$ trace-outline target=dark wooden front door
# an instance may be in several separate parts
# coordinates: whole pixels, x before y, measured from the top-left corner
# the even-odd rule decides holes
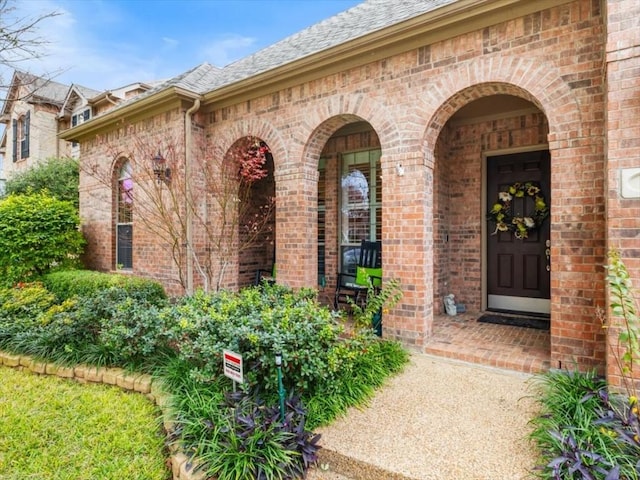
[[[496,310],[543,314],[550,314],[550,259],[548,255],[550,243],[550,219],[546,218],[538,228],[529,232],[526,238],[518,239],[513,231],[495,232],[495,223],[489,222],[487,233],[487,307],[491,310]],[[509,187],[517,183],[534,182],[539,185],[547,205],[551,205],[550,190],[550,156],[547,150],[487,157],[487,195],[486,204],[488,212],[498,198],[499,192],[507,191]],[[535,212],[534,199],[526,194],[523,198],[513,198],[512,211],[514,216],[530,216]]]

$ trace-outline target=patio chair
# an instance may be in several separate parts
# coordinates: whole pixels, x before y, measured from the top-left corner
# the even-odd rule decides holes
[[[274,284],[276,280],[276,264],[274,263],[271,270],[264,269],[260,269],[256,270],[255,278],[254,283],[255,286],[260,286],[264,281],[270,284]]]
[[[382,284],[381,241],[362,241],[359,250],[358,260],[355,267],[355,271],[340,272],[337,277],[336,288],[334,299],[334,308],[337,310],[340,304],[345,304],[349,305],[352,301],[363,308],[366,303],[368,291],[370,284],[376,289],[380,288]]]

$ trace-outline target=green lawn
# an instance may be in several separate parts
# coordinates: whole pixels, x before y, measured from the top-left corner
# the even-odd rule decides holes
[[[82,384],[54,377],[41,376],[0,366],[0,480],[86,480],[90,479],[165,480],[171,477],[165,465],[164,439],[160,428],[159,411],[150,401],[140,394],[125,392],[117,388],[104,385]]]

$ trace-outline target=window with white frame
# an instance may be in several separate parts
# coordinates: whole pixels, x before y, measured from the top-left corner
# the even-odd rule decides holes
[[[84,110],[83,111],[76,114],[72,115],[71,120],[71,126],[74,127],[83,123],[91,118],[91,110],[88,108]]]
[[[341,197],[340,202],[340,231],[341,271],[354,273],[359,253],[359,247],[362,240],[376,241],[381,239],[381,225],[382,189],[380,161],[381,152],[380,149],[342,154],[340,186]]]

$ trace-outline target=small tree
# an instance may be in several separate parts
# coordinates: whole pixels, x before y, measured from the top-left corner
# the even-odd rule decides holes
[[[129,126],[122,129],[132,138],[129,149],[123,153],[119,145],[106,145],[114,159],[126,158],[132,167],[134,222],[139,222],[150,232],[169,254],[176,269],[181,286],[187,291],[188,261],[192,262],[205,291],[221,289],[230,264],[264,239],[273,230],[273,214],[275,206],[273,197],[255,196],[253,187],[268,176],[271,154],[266,143],[254,137],[242,137],[225,153],[201,136],[195,142],[188,165],[181,141],[165,134],[161,136],[153,132],[141,133],[140,128]],[[112,172],[106,171],[101,164],[82,161],[81,170],[107,189],[113,189]],[[160,152],[167,166],[171,168],[170,178],[156,177],[150,162]],[[200,232],[196,247],[189,230]]]
[[[208,247],[211,253],[205,266],[206,276],[215,280],[216,291],[220,289],[227,269],[234,259],[241,258],[263,238],[273,230],[273,216],[275,205],[273,197],[256,196],[254,186],[268,176],[270,151],[266,143],[252,137],[246,137],[237,141],[228,152],[223,153],[204,146],[197,158],[201,159],[198,166],[204,171],[204,182],[203,189],[211,200],[215,221],[211,222],[201,214],[202,210],[194,201],[192,208],[198,224],[205,229]]]
[[[68,201],[78,207],[78,196],[79,170],[77,160],[70,158],[51,158],[45,162],[34,166],[24,171],[16,174],[6,181],[6,194],[26,194],[30,192],[38,192],[46,190],[54,197],[60,200]]]
[[[56,199],[44,192],[25,195],[11,195],[0,202],[0,283],[7,285],[34,278],[56,267],[69,267],[78,265],[85,241],[79,229],[79,218],[75,206],[69,202]]]

